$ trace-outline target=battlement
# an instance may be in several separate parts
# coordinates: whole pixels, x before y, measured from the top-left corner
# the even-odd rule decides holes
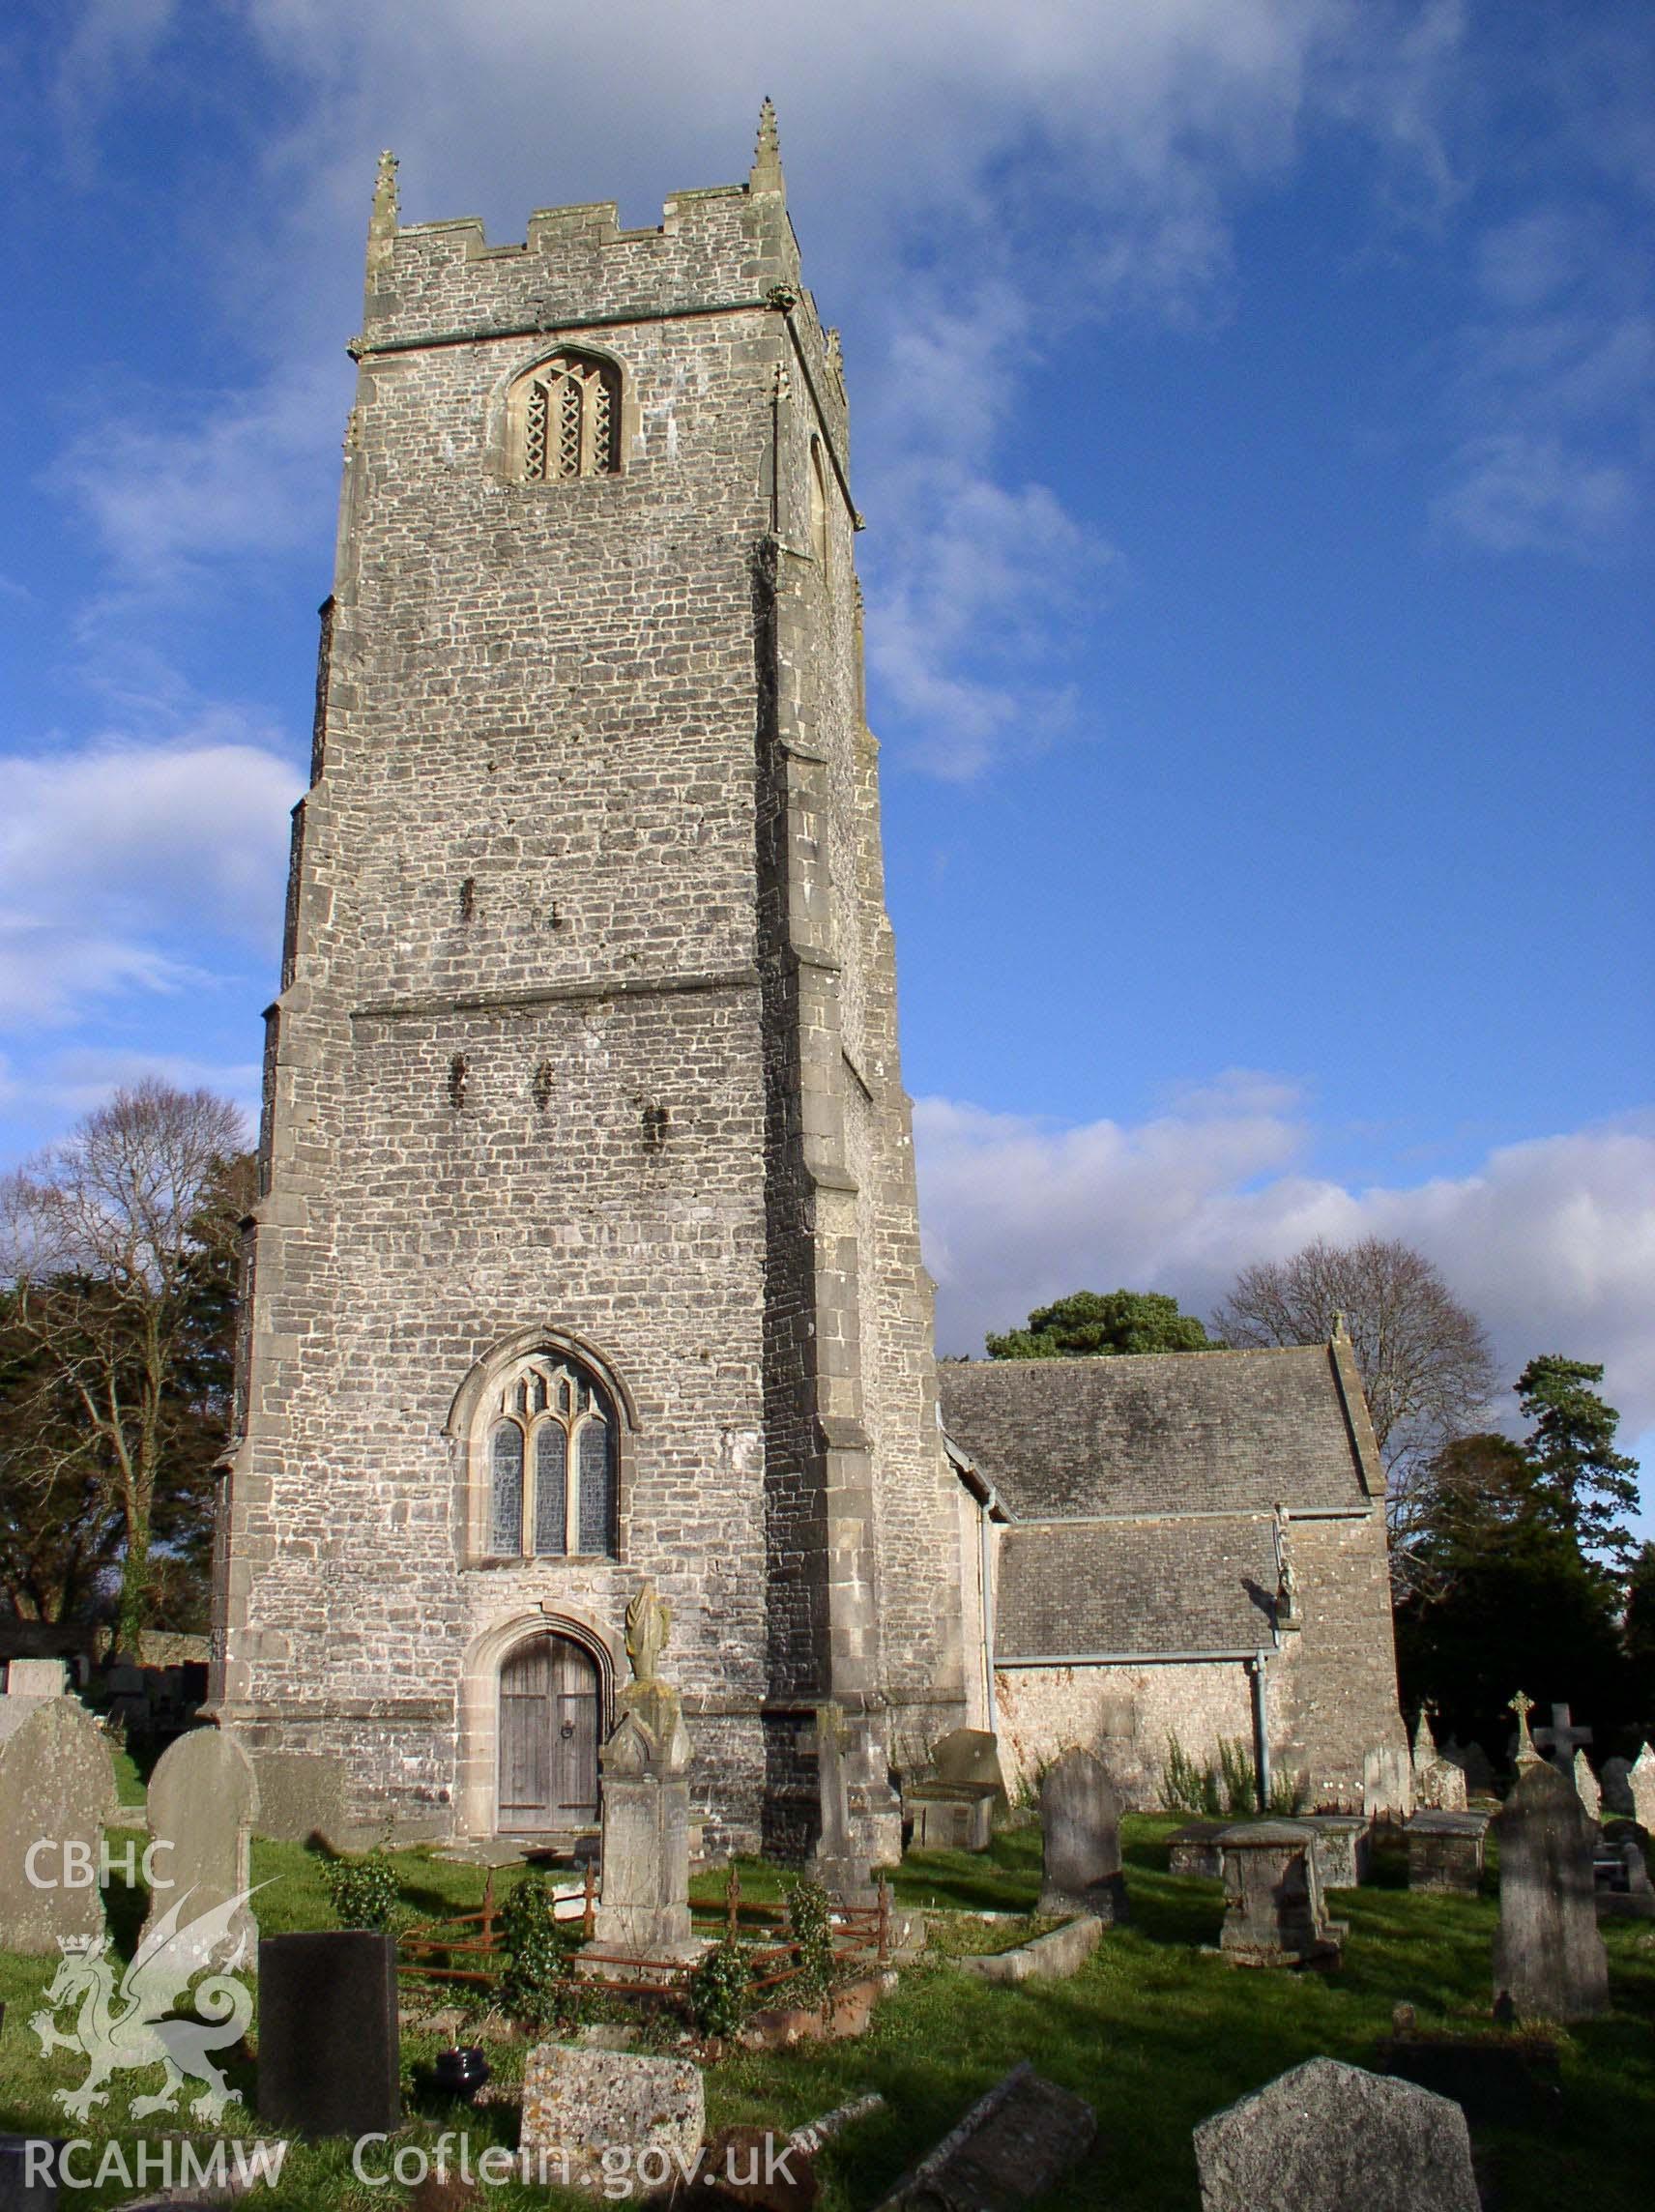
[[[773,108],[765,102],[754,162],[746,183],[677,191],[665,200],[659,225],[624,229],[613,200],[535,210],[522,242],[490,243],[481,219],[470,217],[403,225],[399,218],[396,160],[389,151],[380,158],[367,243],[363,352],[416,344],[421,335],[450,340],[455,332],[533,328],[573,321],[634,320],[758,304],[779,283],[799,290],[799,250],[788,217]]]

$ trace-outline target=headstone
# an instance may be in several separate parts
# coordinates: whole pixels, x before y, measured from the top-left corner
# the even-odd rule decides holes
[[[1582,1749],[1575,1752],[1570,1778],[1589,1819],[1598,1821],[1602,1806],[1602,1794],[1597,1779]]]
[[[1169,1842],[1169,1872],[1176,1876],[1222,1879],[1223,1856],[1220,1839],[1232,1822],[1221,1819],[1191,1821],[1176,1832]]]
[[[878,2209],[883,2212],[1002,2212],[1042,2195],[1089,2149],[1096,2134],[1095,2113],[1082,2099],[1036,2075],[1025,2060],[968,2110],[956,2127],[902,2180]]]
[[[1300,2065],[1200,2124],[1193,2133],[1203,2212],[1480,2212],[1468,2131],[1461,2107],[1426,2089],[1320,2056]]]
[[[1089,1753],[1077,1748],[1066,1753],[1048,1769],[1041,1784],[1040,1802],[1043,1844],[1043,1880],[1037,1906],[1038,1912],[1089,1912],[1109,1924],[1120,1923],[1128,1914],[1119,1841],[1120,1801],[1104,1766]]]
[[[1411,1890],[1451,1892],[1473,1895],[1479,1892],[1484,1867],[1486,1833],[1491,1819],[1488,1813],[1419,1811],[1404,1825],[1408,1856],[1408,1885]]]
[[[1651,1884],[1641,1833],[1635,1823],[1613,1823],[1617,1829],[1630,1828],[1631,1832],[1606,1837],[1594,1854],[1594,1904],[1599,1917],[1655,1918],[1655,1884]]]
[[[600,1756],[603,1776],[601,1899],[595,1917],[594,1947],[667,1962],[691,1958],[701,1948],[692,1937],[688,1898],[688,1773],[692,1745],[683,1720],[681,1696],[655,1670],[670,1628],[670,1610],[647,1582],[626,1610],[626,1646],[635,1676],[620,1697],[621,1716]]]
[[[1571,1783],[1544,1761],[1525,1762],[1495,1825],[1499,1845],[1500,1920],[1494,1950],[1494,1985],[1496,1998],[1505,1997],[1519,2015],[1566,2021],[1600,2013],[1608,2003],[1607,1960],[1594,1910],[1592,1859],[1594,1829]]]
[[[1623,1758],[1616,1757],[1605,1761],[1599,1777],[1602,1814],[1613,1818],[1636,1819],[1636,1807],[1631,1785],[1632,1763]]]
[[[345,1848],[353,1840],[346,1812],[344,1761],[332,1754],[301,1752],[278,1753],[259,1752],[254,1760],[259,1804],[257,1833],[274,1840],[305,1843],[318,1836],[335,1848]]]
[[[1572,1724],[1570,1704],[1553,1703],[1551,1724],[1532,1729],[1531,1739],[1534,1747],[1566,1773],[1572,1768],[1576,1752],[1593,1741],[1592,1728]]]
[[[312,2137],[388,2133],[399,2125],[400,2057],[394,1937],[383,1933],[334,1930],[266,1936],[258,1946],[259,2000],[257,2108],[265,2126]]]
[[[1301,1823],[1312,1830],[1316,1838],[1321,1877],[1324,1888],[1355,1887],[1367,1878],[1371,1859],[1372,1830],[1370,1823],[1358,1815],[1330,1814],[1305,1816]]]
[[[40,1703],[0,1748],[0,1950],[49,1957],[67,1937],[102,1939],[105,1932],[102,1893],[96,1878],[103,1829],[119,1809],[110,1744],[94,1717],[76,1700],[65,1697]],[[74,1864],[91,1867],[93,1877],[73,1887],[65,1877]]]
[[[259,1803],[252,1763],[240,1744],[212,1727],[177,1737],[159,1761],[148,1787],[152,1861],[158,1877],[143,1933],[147,1936],[172,1906],[188,1896],[182,1917],[190,1921],[248,1891],[249,1838]],[[258,1927],[252,1912],[244,1903],[210,1955],[214,1964],[251,1963],[256,1957]]]
[[[1474,1739],[1466,1744],[1460,1761],[1466,1774],[1468,1791],[1472,1794],[1491,1794],[1495,1792],[1496,1779],[1493,1763],[1479,1742]]]
[[[1655,1751],[1646,1740],[1641,1746],[1629,1773],[1628,1783],[1633,1798],[1632,1818],[1647,1831],[1655,1832]]]
[[[1232,1825],[1221,1836],[1226,1911],[1219,1944],[1223,1955],[1238,1965],[1336,1965],[1344,1928],[1326,1917],[1314,1834],[1306,1824],[1292,1820],[1266,1819]]]
[[[0,1697],[0,1747],[24,1726],[34,1713],[52,1702],[47,1699],[18,1696]]]
[[[1364,1758],[1363,1780],[1363,1815],[1368,1820],[1403,1820],[1412,1812],[1414,1803],[1412,1764],[1409,1751],[1395,1747],[1381,1747],[1369,1751]]]
[[[6,1696],[49,1699],[68,1695],[71,1689],[69,1670],[65,1662],[57,1658],[18,1658],[7,1663]]]
[[[689,2060],[548,2044],[530,2050],[524,2071],[520,2140],[532,2182],[602,2192],[612,2185],[613,2166],[605,2168],[605,2153],[624,2158],[629,2195],[664,2194],[682,2174],[692,2173],[705,2138],[705,2097],[701,2070]]]
[[[997,1735],[991,1732],[961,1728],[941,1738],[932,1752],[931,1768],[938,1782],[966,1786],[992,1786],[1003,1797],[1005,1793]]]

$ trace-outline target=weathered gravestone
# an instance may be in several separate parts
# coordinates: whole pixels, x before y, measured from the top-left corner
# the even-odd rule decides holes
[[[258,1945],[259,2007],[257,2110],[265,2125],[310,2137],[352,2136],[392,2131],[399,2123],[400,2057],[394,1937],[362,1930],[266,1936]]]
[[[594,1948],[645,1956],[664,1963],[690,1958],[702,1947],[692,1938],[688,1895],[688,1772],[692,1746],[683,1721],[681,1694],[661,1678],[656,1669],[670,1625],[670,1610],[648,1582],[626,1608],[626,1646],[635,1678],[621,1695],[621,1719],[600,1753],[603,1778],[601,1902],[595,1917]]]
[[[1220,1840],[1232,1821],[1214,1819],[1191,1821],[1173,1834],[1169,1846],[1169,1872],[1176,1876],[1221,1879],[1223,1871],[1223,1853]]]
[[[530,2050],[524,2071],[520,2144],[535,2184],[607,2191],[613,2173],[604,2157],[623,2159],[630,2195],[662,2194],[693,2170],[705,2138],[705,2096],[701,2070],[689,2060],[549,2044]]]
[[[1500,1921],[1494,1947],[1494,1985],[1496,2000],[1505,1995],[1520,2016],[1565,2021],[1600,2013],[1608,2003],[1607,1961],[1593,1905],[1593,1848],[1596,1833],[1570,1781],[1546,1762],[1531,1760],[1521,1766],[1514,1788],[1495,1824],[1499,1847]]]
[[[1641,1830],[1633,1822],[1612,1821],[1594,1854],[1594,1905],[1599,1917],[1655,1918],[1655,1887],[1649,1876]]]
[[[906,2174],[879,2208],[879,2212],[1004,2212],[1042,2195],[1089,2149],[1096,2133],[1095,2113],[1081,2098],[1039,2077],[1025,2060],[986,2093],[917,2167]]]
[[[1363,1815],[1368,1820],[1401,1820],[1413,1811],[1414,1801],[1412,1762],[1408,1750],[1399,1747],[1380,1747],[1365,1753],[1363,1772]]]
[[[1596,1777],[1582,1749],[1575,1753],[1570,1778],[1577,1794],[1589,1819],[1596,1823],[1600,1817],[1602,1806],[1602,1793]]]
[[[1632,1763],[1623,1758],[1616,1757],[1605,1761],[1599,1777],[1601,1795],[1601,1817],[1636,1819],[1636,1808],[1631,1784]]]
[[[1234,1964],[1252,1965],[1336,1965],[1344,1928],[1326,1918],[1314,1833],[1302,1823],[1278,1819],[1232,1825],[1221,1836],[1226,1909],[1219,1949]]]
[[[51,1699],[69,1695],[71,1687],[68,1665],[59,1658],[19,1658],[7,1663],[6,1696]]]
[[[1043,1879],[1036,1909],[1042,1913],[1086,1911],[1112,1925],[1128,1917],[1119,1838],[1120,1801],[1104,1766],[1087,1751],[1076,1749],[1065,1754],[1045,1772],[1040,1796],[1043,1848]]]
[[[49,1957],[66,1937],[102,1938],[106,1927],[99,1875],[102,1831],[118,1812],[118,1796],[109,1741],[89,1711],[73,1698],[41,1702],[0,1748],[0,1950]]]
[[[915,1848],[959,1848],[977,1852],[990,1847],[994,1812],[1007,1801],[994,1733],[961,1728],[944,1736],[933,1750],[931,1770],[904,1789],[904,1811],[913,1823],[913,1844]]]
[[[1321,1881],[1325,1888],[1356,1887],[1366,1878],[1371,1861],[1372,1829],[1370,1823],[1358,1815],[1332,1814],[1304,1816],[1301,1823],[1315,1834]]]
[[[1655,1751],[1646,1740],[1641,1746],[1627,1777],[1633,1800],[1632,1818],[1648,1832],[1655,1833]]]
[[[1478,1894],[1484,1868],[1486,1833],[1491,1819],[1487,1813],[1434,1811],[1418,1811],[1404,1826],[1408,1857],[1408,1887],[1413,1890]]]
[[[193,1921],[249,1890],[249,1838],[259,1803],[252,1763],[239,1742],[208,1727],[177,1738],[158,1761],[148,1788],[148,1810],[156,1881],[143,1934],[147,1937],[172,1906],[180,1906],[180,1924]],[[258,1927],[250,1908],[243,1904],[209,1955],[215,1965],[251,1965],[256,1958]]]
[[[1468,2133],[1461,2107],[1425,2089],[1320,2056],[1299,2066],[1200,2124],[1193,2133],[1204,2212],[1479,2212]]]

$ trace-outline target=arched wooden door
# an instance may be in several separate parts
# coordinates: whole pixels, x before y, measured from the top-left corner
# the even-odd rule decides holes
[[[568,1638],[548,1634],[517,1645],[503,1663],[500,1679],[498,1827],[504,1832],[540,1834],[587,1825],[597,1819],[600,1687],[597,1666],[590,1653]]]

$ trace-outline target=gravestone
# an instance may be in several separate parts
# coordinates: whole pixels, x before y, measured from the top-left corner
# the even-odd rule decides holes
[[[1219,1949],[1234,1964],[1250,1965],[1336,1965],[1344,1928],[1326,1917],[1314,1833],[1303,1823],[1280,1819],[1231,1825],[1221,1836],[1226,1909]]]
[[[1593,1742],[1593,1729],[1573,1724],[1570,1705],[1566,1703],[1553,1703],[1551,1724],[1531,1729],[1531,1740],[1535,1749],[1548,1758],[1565,1774],[1571,1771],[1577,1751]]]
[[[999,1757],[997,1736],[985,1731],[959,1728],[941,1739],[932,1753],[931,1770],[904,1789],[904,1813],[913,1821],[913,1848],[986,1850],[991,1841],[994,1813],[1007,1802]]]
[[[172,1906],[189,1896],[180,1917],[190,1922],[249,1889],[249,1840],[259,1803],[252,1763],[239,1742],[210,1727],[178,1737],[158,1761],[148,1788],[148,1813],[157,1880],[143,1933],[146,1937]],[[258,1926],[250,1907],[243,1904],[210,1956],[217,1965],[247,1965],[256,1960]]]
[[[1651,1883],[1640,1829],[1633,1822],[1613,1822],[1594,1854],[1594,1905],[1599,1917],[1655,1918],[1655,1884]]]
[[[920,2164],[906,2174],[880,2206],[878,2212],[999,2212],[1042,2196],[1089,2149],[1097,2132],[1094,2110],[1081,2098],[1035,2074],[1024,2060],[973,2105]]]
[[[65,1938],[102,1938],[105,1932],[102,1893],[97,1880],[103,1829],[118,1812],[118,1795],[109,1742],[95,1719],[76,1700],[65,1697],[35,1703],[20,1727],[0,1747],[0,1950],[50,1957]],[[70,1886],[77,1868],[87,1869],[86,1878]]]
[[[1077,1748],[1066,1753],[1046,1771],[1040,1792],[1043,1860],[1042,1886],[1037,1905],[1039,1913],[1089,1912],[1108,1924],[1118,1924],[1128,1916],[1119,1840],[1120,1800],[1104,1766],[1089,1753]]]
[[[257,2110],[264,2125],[308,2137],[350,2136],[394,2131],[400,2120],[400,2056],[394,1937],[362,1930],[265,1936],[258,1945],[259,2004]]]
[[[682,2173],[692,2172],[705,2139],[705,2096],[701,2069],[688,2060],[546,2043],[530,2050],[525,2063],[519,2141],[533,2183],[605,2192],[611,2177],[604,2155],[624,2156],[629,2195],[661,2194]]]
[[[1646,1740],[1641,1746],[1628,1776],[1628,1784],[1633,1799],[1632,1818],[1648,1832],[1655,1833],[1655,1751]]]
[[[1485,1840],[1491,1817],[1486,1813],[1435,1811],[1419,1811],[1404,1825],[1408,1856],[1408,1885],[1411,1890],[1478,1894],[1485,1862]]]
[[[701,1947],[692,1936],[688,1897],[688,1774],[692,1746],[683,1719],[680,1693],[660,1677],[656,1667],[670,1628],[670,1610],[648,1582],[626,1608],[626,1647],[635,1676],[620,1697],[621,1716],[600,1756],[603,1776],[601,1898],[595,1921],[594,1949],[616,1950],[667,1963],[695,1957]]]
[[[62,1660],[55,1658],[19,1658],[7,1663],[6,1696],[51,1699],[69,1695],[71,1687],[68,1665]]]
[[[1316,1841],[1321,1877],[1324,1888],[1355,1887],[1367,1878],[1371,1859],[1372,1830],[1370,1823],[1358,1815],[1330,1814],[1304,1816],[1301,1824],[1313,1831]]]
[[[1405,1748],[1381,1747],[1368,1751],[1363,1760],[1363,1816],[1369,1820],[1403,1820],[1413,1811],[1414,1799],[1411,1754]]]
[[[1611,1818],[1636,1819],[1636,1808],[1631,1783],[1632,1763],[1623,1758],[1612,1758],[1604,1762],[1599,1779],[1601,1791],[1601,1813]]]
[[[259,1805],[257,1833],[274,1840],[305,1843],[318,1835],[336,1850],[348,1848],[355,1840],[346,1815],[344,1761],[335,1755],[305,1752],[275,1753],[259,1752],[253,1760]]]
[[[1602,1807],[1602,1793],[1596,1777],[1582,1750],[1578,1750],[1574,1757],[1570,1779],[1587,1816],[1594,1823],[1599,1819]]]
[[[1232,1822],[1215,1819],[1191,1821],[1173,1834],[1169,1847],[1169,1872],[1176,1876],[1222,1879],[1223,1856],[1220,1840]]]
[[[1493,1763],[1479,1742],[1473,1738],[1455,1759],[1466,1774],[1468,1792],[1472,1794],[1491,1794],[1495,1793],[1496,1779]]]
[[[1545,1761],[1525,1762],[1495,1825],[1499,1845],[1499,1925],[1494,1947],[1494,1984],[1496,1999],[1506,1996],[1520,2017],[1572,2020],[1603,2012],[1608,2002],[1607,1959],[1596,1922],[1592,1859],[1595,1830],[1570,1782]]]
[[[1203,2212],[1480,2212],[1467,2128],[1461,2107],[1426,2089],[1320,2056],[1300,2065],[1200,2124],[1193,2133]]]
[[[19,1696],[0,1697],[0,1748],[36,1713],[53,1701],[42,1698]]]

